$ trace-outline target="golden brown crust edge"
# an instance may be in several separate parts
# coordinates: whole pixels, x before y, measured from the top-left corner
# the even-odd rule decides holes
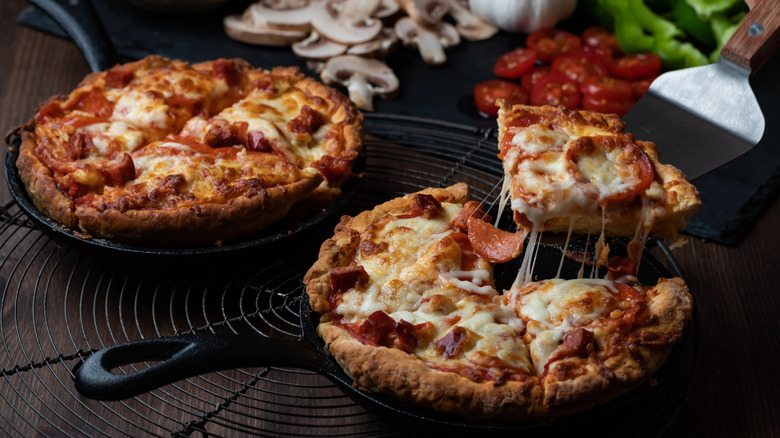
[[[78,223],[78,219],[74,213],[75,207],[74,201],[62,193],[54,182],[50,170],[37,158],[33,152],[34,147],[31,132],[26,131],[22,133],[22,139],[16,164],[20,177],[28,195],[37,209],[68,228],[75,229]]]
[[[80,206],[75,210],[80,229],[91,235],[119,241],[125,241],[141,244],[158,245],[162,244],[193,245],[201,244],[212,245],[228,240],[258,232],[282,220],[294,204],[307,197],[321,181],[321,176],[316,174],[282,186],[271,187],[253,197],[240,196],[224,204],[206,204],[163,211],[151,210],[133,210],[122,212],[112,209],[100,211],[92,207]]]
[[[360,387],[370,391],[392,395],[404,401],[429,409],[470,419],[485,419],[526,420],[539,418],[540,413],[536,409],[540,404],[541,388],[534,376],[523,382],[509,381],[498,383],[491,381],[476,382],[454,373],[435,371],[417,357],[396,349],[363,345],[344,330],[328,323],[318,326],[318,331],[333,356]]]

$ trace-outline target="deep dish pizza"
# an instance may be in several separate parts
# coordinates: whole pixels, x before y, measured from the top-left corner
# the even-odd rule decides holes
[[[55,96],[42,104],[33,119],[13,132],[22,138],[17,165],[22,180],[35,205],[43,212],[80,235],[148,245],[209,245],[253,234],[303,210],[317,211],[336,199],[362,149],[363,117],[352,102],[339,92],[301,74],[296,67],[278,67],[271,70],[258,69],[239,59],[222,59],[193,64],[153,56],[89,75],[67,96]]]
[[[389,394],[422,407],[469,418],[519,420],[546,418],[581,410],[609,399],[646,381],[661,366],[674,344],[679,341],[692,314],[692,299],[684,282],[680,278],[660,279],[655,285],[638,285],[619,257],[605,278],[550,279],[517,283],[506,291],[497,291],[492,264],[517,258],[522,250],[525,231],[509,232],[496,229],[477,201],[468,201],[468,190],[464,183],[441,189],[428,189],[388,201],[354,217],[344,216],[333,237],[323,243],[318,259],[303,279],[313,309],[322,315],[317,330],[332,355],[361,389]]]

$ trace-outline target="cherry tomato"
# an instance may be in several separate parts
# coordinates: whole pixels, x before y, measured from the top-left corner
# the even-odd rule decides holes
[[[638,100],[646,93],[649,88],[651,84],[657,76],[653,76],[649,77],[632,80],[631,82],[633,95],[634,99]]]
[[[494,66],[493,71],[497,76],[511,79],[518,78],[531,69],[536,61],[537,57],[536,53],[532,50],[523,48],[518,48],[500,56]]]
[[[617,56],[622,54],[622,50],[619,45],[616,37],[611,31],[599,26],[590,26],[583,31],[582,36],[583,45],[587,47],[596,47],[605,49],[613,56]]]
[[[625,115],[631,108],[635,102],[633,99],[620,101],[595,98],[595,97],[587,95],[583,95],[582,100],[582,108],[586,110],[592,111],[605,114],[615,114],[621,116]]]
[[[585,78],[589,76],[604,76],[609,74],[609,68],[599,57],[582,49],[576,49],[567,52],[556,57],[552,62],[552,72],[556,74],[562,74],[575,81],[580,82]]]
[[[582,46],[582,41],[578,36],[566,31],[557,29],[542,29],[529,35],[526,40],[526,46],[535,51],[539,60],[545,62],[551,62],[557,55]]]
[[[602,47],[597,47],[585,46],[581,48],[584,51],[594,55],[603,61],[606,66],[609,66],[612,62],[614,58],[610,51]]]
[[[633,99],[632,83],[626,80],[621,79],[608,76],[591,76],[584,79],[580,84],[580,89],[584,97],[590,97],[601,100],[618,101],[628,101]]]
[[[538,80],[531,93],[530,100],[531,105],[539,106],[543,105],[560,106],[564,106],[570,109],[576,109],[579,105],[581,101],[581,96],[577,82],[567,77],[556,74],[551,74]]]
[[[625,55],[614,59],[609,68],[611,73],[615,76],[627,79],[632,79],[656,75],[660,73],[662,66],[660,56],[650,53],[637,53],[635,54]]]
[[[498,98],[503,98],[509,103],[514,105],[519,104],[526,104],[528,101],[528,93],[520,86],[512,82],[504,80],[489,80],[476,85],[473,91],[475,103],[479,111],[491,117],[496,117],[498,113],[498,107],[495,103]]]
[[[551,68],[548,64],[543,66],[538,66],[533,68],[529,71],[522,75],[521,80],[521,84],[529,93],[532,91],[533,87],[538,80],[543,77],[551,73]]]

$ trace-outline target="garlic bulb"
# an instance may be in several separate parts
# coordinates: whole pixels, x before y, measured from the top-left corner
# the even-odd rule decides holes
[[[569,17],[574,12],[578,0],[468,0],[469,7],[473,13],[492,23],[503,30],[511,32],[531,33],[539,29],[552,28],[560,21]]]

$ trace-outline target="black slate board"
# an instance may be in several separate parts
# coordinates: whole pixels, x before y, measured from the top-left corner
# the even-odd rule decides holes
[[[743,156],[712,172],[693,181],[701,193],[703,204],[701,211],[689,222],[685,233],[729,245],[736,245],[780,189],[780,68],[780,56],[775,55],[751,80],[767,122],[764,137],[755,148]],[[137,59],[152,54],[194,62],[224,57],[241,57],[256,66],[297,65],[308,75],[315,76],[288,48],[254,46],[237,42],[226,36],[222,28],[222,16],[233,13],[240,13],[253,1],[235,0],[218,9],[198,14],[176,15],[159,14],[138,9],[123,0],[95,3],[95,8],[120,56],[129,59]],[[394,101],[375,99],[375,112],[399,114],[487,128],[495,128],[495,120],[482,118],[476,113],[471,100],[471,90],[475,83],[492,78],[492,65],[500,54],[524,44],[524,35],[502,32],[487,41],[475,42],[465,41],[448,53],[448,61],[444,66],[432,67],[424,64],[415,50],[402,48],[388,58],[387,62],[393,68],[401,83],[401,93]],[[65,33],[46,14],[31,6],[19,15],[19,22],[30,27],[64,37]],[[574,27],[583,26],[575,18],[562,25]]]

